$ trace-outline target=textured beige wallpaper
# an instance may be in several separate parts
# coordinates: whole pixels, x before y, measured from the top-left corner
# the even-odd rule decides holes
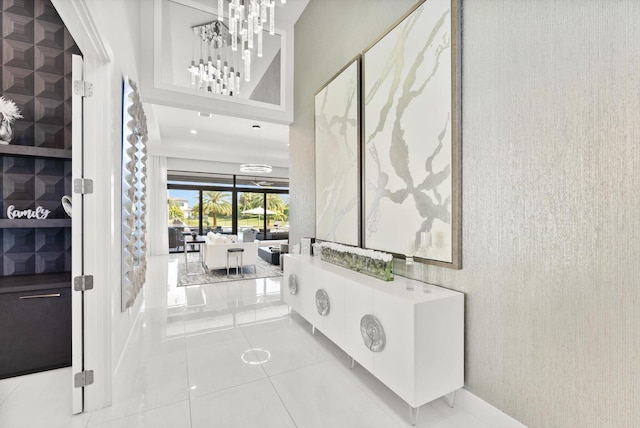
[[[466,293],[465,388],[530,427],[640,427],[640,0],[473,0],[463,2],[463,270],[457,271],[419,264],[415,277]],[[415,2],[391,0],[312,0],[296,27],[295,122],[291,128],[291,214],[292,241],[314,234],[313,94],[332,74],[375,39]]]

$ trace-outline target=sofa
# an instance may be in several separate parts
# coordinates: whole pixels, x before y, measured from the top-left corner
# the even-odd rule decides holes
[[[227,250],[231,248],[243,248],[243,267],[253,266],[255,272],[258,255],[258,242],[237,242],[237,236],[233,235],[225,235],[209,232],[206,236],[206,242],[203,246],[203,258],[208,271],[219,269],[226,269],[227,265]],[[230,267],[236,267],[235,257],[230,257]]]

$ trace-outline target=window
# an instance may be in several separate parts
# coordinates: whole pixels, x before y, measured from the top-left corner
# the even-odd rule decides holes
[[[239,239],[243,240],[245,231],[251,231],[255,240],[283,240],[288,238],[289,195],[287,179],[267,177],[251,177],[216,174],[192,173],[171,171],[168,175],[169,243],[170,252],[184,251],[182,236],[187,233],[196,233],[203,235],[209,232],[238,235]]]

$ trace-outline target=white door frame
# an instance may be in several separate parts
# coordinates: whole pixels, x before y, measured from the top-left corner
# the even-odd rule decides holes
[[[84,310],[83,293],[74,289],[73,278],[83,275],[83,199],[82,195],[72,190],[72,273],[72,371],[72,409],[74,414],[83,412],[84,406],[84,388],[75,387],[75,374],[84,370],[84,354],[83,337],[84,325],[83,316]],[[72,182],[83,176],[83,105],[82,97],[74,90],[72,97]],[[72,55],[72,81],[83,80],[84,63],[80,56]]]
[[[112,274],[113,258],[111,248],[116,245],[114,228],[114,169],[110,149],[113,138],[109,119],[113,105],[110,95],[113,78],[112,55],[97,29],[87,6],[87,0],[52,0],[53,5],[83,54],[84,62],[84,80],[93,83],[93,96],[84,99],[83,124],[84,167],[85,177],[93,180],[93,193],[84,196],[84,222],[83,235],[85,244],[83,249],[84,273],[94,277],[94,289],[84,293],[84,327],[82,333],[84,341],[84,368],[94,371],[94,383],[84,389],[84,409],[78,409],[74,392],[74,412],[96,410],[110,405],[112,398],[111,316],[112,308],[112,288],[119,284],[118,276]],[[72,319],[73,328],[77,329],[81,319]]]

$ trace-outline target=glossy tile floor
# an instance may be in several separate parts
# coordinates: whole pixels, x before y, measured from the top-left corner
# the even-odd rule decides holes
[[[145,286],[145,303],[138,324],[113,383],[113,405],[105,409],[76,416],[70,416],[71,403],[70,388],[71,369],[62,369],[0,381],[0,428],[71,427],[151,427],[155,428],[246,427],[410,427],[408,406],[360,366],[350,371],[348,356],[320,333],[311,334],[311,326],[296,314],[290,315],[282,299],[281,277],[176,288],[177,260],[175,256],[151,257],[149,271],[151,276]],[[489,426],[459,407],[449,408],[443,398],[421,407],[417,426],[434,428],[455,427],[481,428]]]

